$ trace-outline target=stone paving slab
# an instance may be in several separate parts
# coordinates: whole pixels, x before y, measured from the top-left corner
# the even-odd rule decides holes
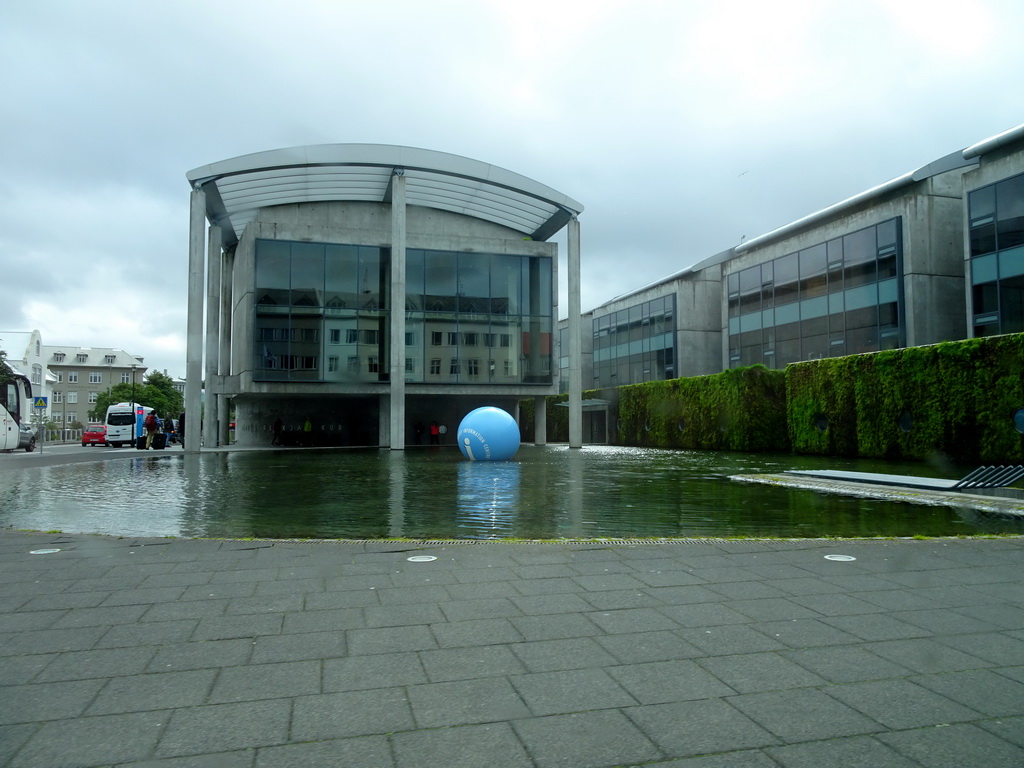
[[[878,767],[1024,766],[1024,538],[531,543],[154,540],[2,530],[0,534],[0,767],[241,768],[341,765],[362,768],[556,767],[775,768],[856,764]],[[824,558],[835,553],[857,558],[843,563]],[[433,555],[431,562],[410,562],[412,555]]]

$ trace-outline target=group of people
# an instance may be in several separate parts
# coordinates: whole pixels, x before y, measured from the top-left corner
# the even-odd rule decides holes
[[[143,427],[145,431],[145,449],[150,449],[157,434],[163,433],[167,442],[179,441],[184,446],[185,424],[185,412],[180,413],[177,430],[175,428],[174,420],[170,418],[161,419],[156,410],[152,410],[146,417],[143,423]]]
[[[441,428],[437,421],[432,421],[429,427],[429,440],[431,445],[440,445],[440,440]],[[422,444],[422,437],[424,432],[424,428],[422,422],[417,421],[414,426],[414,441],[416,445]]]

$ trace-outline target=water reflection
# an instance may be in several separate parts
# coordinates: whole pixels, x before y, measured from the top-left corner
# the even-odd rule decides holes
[[[474,538],[508,538],[514,536],[520,501],[520,464],[511,461],[495,462],[465,461],[457,465],[457,513],[456,526]]]
[[[26,529],[150,536],[306,538],[595,538],[746,536],[790,537],[952,535],[985,532],[1024,532],[1021,522],[944,507],[929,507],[728,481],[728,475],[822,466],[877,472],[872,462],[827,460],[809,457],[709,453],[591,446],[573,451],[561,446],[522,447],[514,460],[506,462],[468,462],[455,449],[253,452],[147,457],[30,469],[7,473],[0,489],[0,525]],[[928,475],[928,466],[885,464],[885,471]]]

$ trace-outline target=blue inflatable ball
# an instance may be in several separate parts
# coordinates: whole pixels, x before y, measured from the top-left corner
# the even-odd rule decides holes
[[[497,407],[487,406],[473,410],[464,417],[459,426],[457,434],[457,442],[462,453],[466,458],[476,461],[502,461],[512,458],[518,450],[520,443],[520,433],[515,419],[507,412]]]

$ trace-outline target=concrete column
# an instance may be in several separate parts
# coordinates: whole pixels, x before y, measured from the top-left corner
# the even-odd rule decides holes
[[[223,252],[221,260],[220,319],[218,338],[217,342],[219,346],[217,375],[223,378],[230,375],[231,332],[232,320],[231,316],[233,283],[234,250]],[[220,441],[226,445],[229,441],[228,427],[230,415],[230,393],[220,389],[218,397],[218,416]]]
[[[582,350],[581,327],[581,278],[580,255],[580,225],[577,217],[573,216],[568,223],[567,229],[568,303],[568,344],[569,348],[568,387],[569,419],[569,448],[582,448],[582,381],[581,366]]]
[[[406,178],[402,169],[396,169],[392,177],[392,234],[390,276],[390,366],[390,397],[389,410],[390,414],[389,447],[394,450],[403,450],[405,441],[405,328],[406,264]]]
[[[221,230],[219,226],[211,225],[208,230],[207,263],[206,316],[204,378],[206,383],[205,414],[202,427],[203,443],[206,447],[217,447],[220,443],[219,436],[223,434],[221,427],[219,402],[221,394],[216,378],[219,366],[220,301],[221,281]]]
[[[534,445],[546,445],[547,440],[546,435],[546,421],[547,399],[545,396],[534,397],[535,433]]]
[[[185,404],[185,440],[184,451],[198,453],[201,449],[201,413],[203,338],[203,302],[205,245],[206,193],[199,187],[191,192],[190,208],[188,294],[187,312],[186,369]]]

